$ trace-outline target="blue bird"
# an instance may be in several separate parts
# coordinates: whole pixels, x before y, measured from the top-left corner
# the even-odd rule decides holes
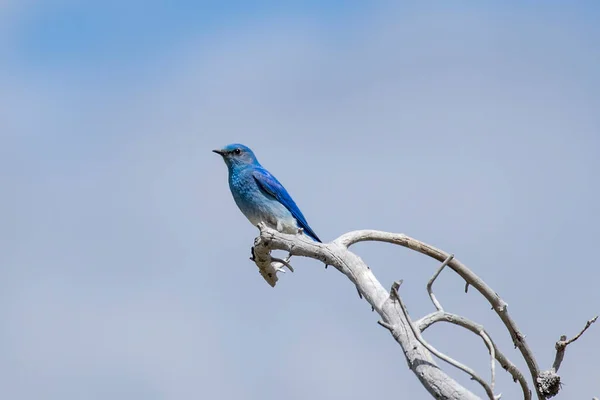
[[[228,168],[230,189],[237,206],[252,224],[256,226],[261,222],[282,233],[296,234],[302,231],[316,242],[322,242],[308,224],[302,213],[286,190],[276,178],[260,164],[251,149],[241,144],[230,144],[219,150],[212,151],[221,155]]]

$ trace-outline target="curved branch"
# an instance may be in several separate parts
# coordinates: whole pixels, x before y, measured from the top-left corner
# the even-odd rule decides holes
[[[551,369],[546,371],[542,371],[537,379],[537,383],[540,391],[548,398],[555,396],[560,391],[561,385],[561,380],[557,372],[563,360],[565,352],[567,346],[581,337],[585,332],[598,318],[597,316],[586,322],[585,326],[576,336],[571,339],[567,340],[566,335],[562,335],[559,341],[557,341],[555,346],[556,350],[556,355]]]
[[[598,320],[598,315],[588,321],[585,326],[577,335],[572,338],[568,340],[567,339],[566,335],[561,336],[560,340],[556,342],[555,347],[557,351],[554,362],[552,368],[553,372],[557,372],[563,360],[565,351],[567,346],[581,337],[590,326]]]
[[[495,360],[496,362],[495,347],[491,339],[487,333],[485,331],[481,330],[479,333],[489,350],[490,355],[491,371],[491,389],[493,390],[495,386]]]
[[[432,286],[434,282],[442,271],[455,256],[452,254],[447,257],[431,279],[428,281],[427,288],[428,293],[431,300],[434,305],[438,311],[443,311],[443,308],[441,304],[437,299],[434,293],[433,294]]]
[[[463,371],[469,375],[482,386],[491,400],[496,400],[500,398],[500,396],[494,396],[492,388],[480,377],[476,374],[474,370],[448,356],[441,352],[424,340],[419,329],[415,325],[410,318],[405,305],[401,298],[397,292],[397,288],[401,285],[398,284],[393,286],[391,292],[393,292],[395,298],[400,306],[400,308],[410,327],[417,340],[433,354],[444,361]]]
[[[271,257],[271,261],[279,263],[287,267],[292,273],[294,272],[294,268],[289,264],[289,257],[285,260],[279,258],[273,257]],[[286,271],[282,269],[278,271],[280,272],[284,272]]]
[[[492,346],[495,358],[505,370],[511,374],[515,382],[518,381],[522,389],[525,400],[531,400],[531,391],[526,380],[523,375],[515,365],[501,352],[482,326],[464,317],[450,313],[437,311],[424,317],[415,322],[416,327],[422,332],[432,325],[438,322],[447,322],[464,328],[483,338],[482,334],[486,335],[489,339]]]
[[[454,254],[450,254],[444,261],[433,276],[428,282],[427,289],[429,296],[439,313],[445,313],[441,304],[437,299],[433,291],[433,284],[441,272],[450,261],[454,258]],[[483,329],[476,333],[480,336],[486,345],[490,354],[491,361],[491,382],[490,389],[492,393],[495,385],[495,349],[490,337],[487,334]]]
[[[510,334],[514,344],[520,351],[525,360],[531,375],[533,382],[537,382],[540,371],[532,351],[526,341],[524,336],[508,313],[507,308],[507,304],[480,278],[454,257],[447,265],[461,276],[469,285],[477,289],[486,299],[491,305],[504,324]],[[373,230],[361,230],[347,233],[338,238],[333,242],[347,248],[353,244],[363,241],[377,241],[390,243],[402,246],[413,250],[433,258],[439,261],[443,261],[450,256],[449,254],[432,246],[403,234],[397,234]],[[540,400],[545,398],[536,384],[536,392]]]
[[[410,368],[430,394],[436,399],[453,400],[475,400],[480,398],[454,380],[437,366],[430,353],[415,337],[405,317],[398,309],[395,302],[390,299],[390,295],[379,282],[361,258],[336,243],[323,244],[315,242],[302,235],[295,235],[283,234],[260,223],[260,236],[256,238],[253,250],[255,262],[264,277],[263,270],[273,273],[272,260],[270,254],[271,250],[283,250],[288,252],[293,256],[300,256],[312,258],[334,267],[347,276],[355,285],[364,298],[381,317],[384,322],[394,327],[393,337],[402,347]],[[270,277],[269,285],[274,280]]]
[[[479,291],[490,304],[509,332],[515,346],[520,351],[529,369],[538,399],[543,400],[557,393],[560,386],[560,378],[554,370],[540,372],[536,360],[523,335],[508,313],[506,303],[485,282],[459,261],[447,253],[425,243],[404,235],[371,230],[354,231],[345,234],[329,244],[315,242],[303,235],[294,235],[284,234],[259,223],[260,236],[255,239],[252,258],[258,267],[261,274],[271,286],[275,286],[277,279],[277,272],[281,272],[286,265],[271,257],[271,250],[283,250],[289,252],[290,257],[294,255],[312,258],[333,266],[348,277],[356,286],[358,292],[382,318],[382,325],[393,327],[392,334],[403,349],[411,370],[415,373],[425,388],[437,399],[474,399],[479,398],[455,381],[437,367],[431,356],[431,351],[418,340],[414,329],[404,312],[398,312],[397,303],[381,285],[362,259],[347,249],[350,245],[363,241],[379,241],[399,245],[444,262],[464,279],[467,287],[472,286]],[[510,361],[503,356],[484,330],[475,324],[469,322],[460,325],[481,336],[488,346],[492,344],[491,357],[497,359],[506,370],[510,372],[514,379],[519,381],[527,400],[531,399],[531,393],[523,376]],[[423,330],[435,322],[444,321],[455,323],[461,318],[444,312],[434,295],[431,300],[439,311],[418,321],[419,329]],[[430,282],[431,285],[444,266],[443,264]]]
[[[427,289],[429,295],[438,312],[432,315],[439,318],[431,320],[430,324],[443,320],[450,322],[455,322],[455,324],[470,330],[474,333],[480,336],[486,345],[490,354],[491,372],[491,388],[493,392],[495,384],[495,365],[497,348],[483,327],[464,317],[444,312],[443,308],[433,292],[433,284],[446,265],[455,257],[451,253],[444,261],[433,276],[428,282]],[[522,388],[525,400],[530,400],[531,396],[531,392],[528,387],[527,383],[521,372],[500,353],[498,352],[505,363],[500,362],[504,368],[512,374],[515,382],[519,380]],[[427,325],[419,331],[426,329]],[[466,285],[465,290],[468,286],[468,281]]]

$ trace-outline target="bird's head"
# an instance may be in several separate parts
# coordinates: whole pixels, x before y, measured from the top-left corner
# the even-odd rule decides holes
[[[214,150],[212,151],[222,156],[224,161],[229,168],[238,168],[250,165],[259,165],[256,157],[251,149],[241,144],[230,144],[219,150]]]

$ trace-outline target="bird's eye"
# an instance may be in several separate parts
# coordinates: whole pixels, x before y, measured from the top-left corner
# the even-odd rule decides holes
[[[241,149],[237,148],[232,152],[236,155],[242,154],[241,153]]]

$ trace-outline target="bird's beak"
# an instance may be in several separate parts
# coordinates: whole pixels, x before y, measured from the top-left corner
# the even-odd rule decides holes
[[[216,153],[222,156],[224,155],[224,151],[220,150],[212,150],[212,152]]]

